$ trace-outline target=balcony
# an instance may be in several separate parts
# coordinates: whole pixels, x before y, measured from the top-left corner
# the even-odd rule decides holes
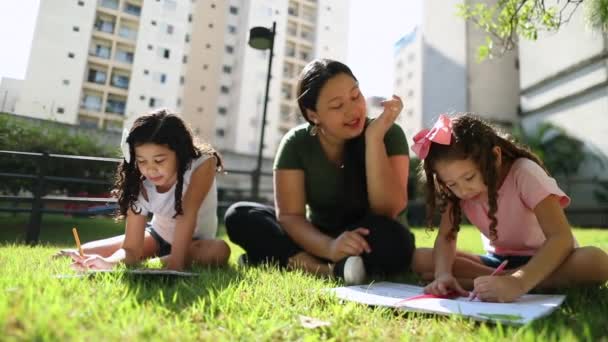
[[[124,89],[128,89],[130,80],[128,76],[113,74],[111,80],[111,85],[115,87]]]
[[[110,34],[113,34],[114,32],[115,23],[114,22],[98,19],[95,23],[94,28],[98,31]]]
[[[109,59],[111,54],[111,48],[107,46],[99,45],[95,45],[94,48],[89,51],[89,55],[105,59]]]
[[[137,30],[133,28],[126,26],[121,26],[118,31],[119,36],[129,40],[134,41],[137,39]]]
[[[80,105],[81,108],[88,111],[99,112],[101,111],[102,105],[102,99],[100,96],[88,94],[85,94],[82,101]]]
[[[114,98],[108,98],[107,102],[106,103],[106,110],[104,110],[108,113],[112,113],[122,115],[124,115],[125,111],[126,104],[125,100],[122,100]]]
[[[134,60],[134,53],[129,51],[118,50],[116,53],[115,58],[116,61],[127,64],[132,64]]]
[[[116,10],[119,8],[119,1],[117,0],[100,0],[99,2],[100,6],[106,8]]]
[[[141,14],[141,6],[129,3],[125,3],[123,10],[126,13],[135,16],[139,17]]]
[[[94,69],[89,69],[87,80],[89,82],[98,84],[102,85],[106,84],[107,76],[106,72]]]

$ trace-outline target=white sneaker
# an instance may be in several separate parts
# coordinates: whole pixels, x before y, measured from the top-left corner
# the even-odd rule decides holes
[[[336,277],[342,278],[347,285],[354,285],[363,284],[366,279],[366,272],[363,260],[360,256],[349,256],[335,264],[333,272]]]

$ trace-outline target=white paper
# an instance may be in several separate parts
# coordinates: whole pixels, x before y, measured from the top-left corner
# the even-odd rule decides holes
[[[401,302],[404,299],[423,294],[423,288],[411,285],[386,282],[330,289],[339,298],[366,304],[398,308],[403,310],[447,315],[456,314],[472,318],[476,320],[500,322],[504,324],[525,324],[553,312],[565,299],[565,295],[524,295],[514,303],[490,303],[477,300],[471,301],[466,297],[451,299],[427,298],[417,299]]]

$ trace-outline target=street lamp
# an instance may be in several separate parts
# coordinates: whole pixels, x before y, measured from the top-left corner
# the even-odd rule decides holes
[[[260,140],[256,166],[253,175],[252,196],[255,200],[259,199],[260,184],[262,167],[263,154],[266,120],[269,88],[271,76],[271,71],[273,55],[274,40],[276,31],[276,22],[273,22],[272,29],[264,27],[254,27],[250,29],[248,45],[259,50],[264,50],[269,49],[270,51],[266,84],[262,119]]]

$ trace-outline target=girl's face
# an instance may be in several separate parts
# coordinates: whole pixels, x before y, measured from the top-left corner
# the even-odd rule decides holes
[[[141,174],[155,185],[159,191],[167,191],[176,183],[177,177],[177,158],[176,153],[165,145],[161,145],[153,143],[145,143],[135,147],[136,161]]]
[[[452,193],[460,199],[478,201],[487,201],[487,187],[484,182],[483,178],[478,166],[470,159],[463,159],[459,160],[440,160],[435,162],[434,168],[438,177]]]
[[[350,139],[359,136],[363,131],[366,118],[366,104],[357,82],[351,76],[342,73],[335,76],[328,80],[321,90],[317,102],[317,112],[308,111],[308,115],[311,120],[316,123],[325,135],[340,140]]]

